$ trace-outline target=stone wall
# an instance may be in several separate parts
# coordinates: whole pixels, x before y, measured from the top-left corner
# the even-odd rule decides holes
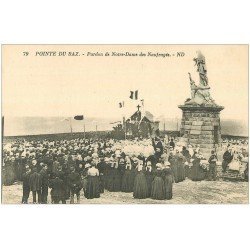
[[[184,105],[178,107],[183,110],[182,116],[182,120],[181,124],[180,133],[182,137],[187,139],[187,142],[193,145],[200,145],[202,152],[210,152],[215,146],[215,144],[220,145],[221,141],[220,113],[223,107],[219,106],[213,107],[207,107]]]

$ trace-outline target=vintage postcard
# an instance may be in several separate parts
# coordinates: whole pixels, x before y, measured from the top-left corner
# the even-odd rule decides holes
[[[249,204],[248,191],[248,125],[248,55],[249,45],[2,45],[2,157],[1,162],[2,204],[176,204]]]

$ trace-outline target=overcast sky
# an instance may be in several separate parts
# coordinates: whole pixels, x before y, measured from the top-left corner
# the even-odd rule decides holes
[[[3,72],[3,115],[8,116],[57,116],[64,117],[82,114],[88,117],[114,118],[121,117],[124,112],[127,116],[134,110],[137,103],[129,99],[129,90],[139,90],[139,98],[145,100],[145,108],[151,112],[157,117],[161,116],[170,117],[181,117],[181,111],[177,106],[183,103],[190,95],[188,72],[192,74],[194,80],[198,83],[198,75],[192,59],[196,56],[196,51],[200,49],[206,59],[209,83],[211,87],[211,94],[217,103],[226,107],[221,113],[221,119],[241,119],[247,121],[248,111],[248,46],[209,46],[203,45],[185,46],[181,45],[175,46],[162,45],[148,46],[131,45],[81,46],[59,46],[55,45],[45,46],[36,46],[18,45],[9,46],[3,45],[2,62]],[[143,53],[151,52],[168,53],[185,52],[185,57],[158,58],[154,57],[89,57],[85,56],[73,57],[47,57],[33,56],[38,51],[79,51],[85,54],[89,52],[123,52]],[[118,105],[119,101],[125,101],[125,110],[119,109]],[[28,51],[30,56],[24,57],[22,51]]]

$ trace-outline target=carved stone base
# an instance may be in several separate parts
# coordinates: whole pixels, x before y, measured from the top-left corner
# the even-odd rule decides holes
[[[215,145],[221,145],[221,136],[220,115],[220,111],[224,109],[224,107],[216,105],[206,106],[185,104],[186,105],[181,105],[177,106],[182,110],[182,119],[180,131],[181,136],[186,139],[187,142],[195,146],[200,145],[200,150],[201,148],[202,153],[208,154],[211,150],[215,148]]]

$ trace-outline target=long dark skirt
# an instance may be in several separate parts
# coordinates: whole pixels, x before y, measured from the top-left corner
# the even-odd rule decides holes
[[[105,177],[105,189],[107,189],[109,191],[113,190],[113,187],[114,183],[113,185],[114,179],[114,170],[113,168],[109,168]]]
[[[167,200],[172,199],[172,194],[173,180],[173,176],[170,174],[169,174],[165,176],[165,182],[164,180],[165,188],[165,197]]]
[[[223,160],[222,163],[222,171],[225,172],[227,170],[228,166],[228,164],[231,162]]]
[[[16,176],[18,181],[22,181],[22,178],[24,166],[20,164],[16,165]]]
[[[176,164],[172,164],[174,165],[171,165],[171,167],[174,177],[175,183],[178,183],[179,181],[178,166]]]
[[[104,179],[104,175],[100,175],[100,181],[99,179],[100,183],[99,182],[100,186],[100,193],[104,193],[104,187],[105,183]]]
[[[125,170],[125,171],[122,178],[121,191],[124,192],[133,192],[134,182],[134,174],[132,170]]]
[[[100,196],[99,178],[99,177],[100,176],[88,176],[87,181],[87,185],[85,197],[88,199],[99,198]]]
[[[152,183],[151,198],[153,199],[160,200],[164,200],[165,198],[165,189],[164,182],[162,178],[163,177],[156,176],[153,181]]]
[[[104,187],[107,191],[109,187],[110,177],[110,176],[106,174],[104,176]]]
[[[190,175],[190,172],[189,165],[184,165],[185,178],[188,177],[189,179]]]
[[[113,190],[111,191],[116,192],[122,191],[121,190],[121,185],[122,179],[121,172],[119,171],[120,170],[115,168],[114,170],[113,181]]]
[[[178,169],[178,181],[180,182],[184,180],[185,180],[185,176],[184,165],[180,163],[179,162]]]
[[[143,172],[142,171],[138,173],[135,178],[134,185],[133,197],[139,199],[144,199],[148,197],[148,192],[147,181],[145,176]]]
[[[194,181],[200,181],[204,179],[205,175],[205,174],[202,168],[198,165],[194,164],[191,169],[191,179]]]
[[[150,172],[146,172],[145,176],[146,176],[148,191],[148,197],[152,196],[151,195],[152,184],[154,177],[152,173]]]
[[[137,171],[134,169],[131,170],[131,175],[129,180],[130,182],[130,186],[132,190],[133,193],[133,191],[135,178],[137,174]]]
[[[110,173],[113,173],[109,176],[108,187],[107,185],[107,190],[111,192],[117,192],[121,191],[121,185],[122,179],[121,174],[119,170],[114,168],[112,172]]]
[[[15,176],[14,169],[11,165],[7,165],[2,171],[2,184],[5,185],[11,185],[13,184],[15,180]]]

